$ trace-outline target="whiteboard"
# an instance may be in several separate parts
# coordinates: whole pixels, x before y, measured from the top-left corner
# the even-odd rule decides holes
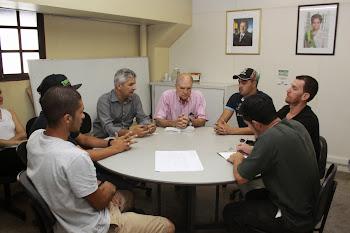
[[[136,82],[136,93],[140,96],[145,114],[150,116],[151,112],[151,99],[148,57],[130,57],[126,58],[114,58],[92,59],[52,59],[28,60],[30,82],[33,95],[35,112],[37,116],[40,114],[41,108],[39,101],[40,95],[36,90],[46,76],[53,74],[65,74],[71,83],[73,85],[81,83],[82,85],[78,90],[82,97],[86,112],[91,116],[93,122],[96,118],[97,114],[96,111],[97,101],[101,95],[114,89],[114,76],[117,71],[122,68],[128,68],[134,71],[137,75]]]

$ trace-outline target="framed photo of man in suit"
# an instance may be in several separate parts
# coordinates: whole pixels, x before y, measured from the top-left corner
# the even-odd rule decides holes
[[[298,6],[297,40],[296,43],[296,55],[334,55],[335,49],[336,32],[337,24],[337,19],[339,3],[334,3],[332,4],[306,5]]]
[[[249,10],[227,11],[226,14],[226,54],[260,54],[260,38],[261,16],[261,9],[253,9]]]

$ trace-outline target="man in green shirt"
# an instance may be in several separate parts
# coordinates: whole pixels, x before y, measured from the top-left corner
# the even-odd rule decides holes
[[[260,173],[266,189],[255,190],[261,195],[247,195],[245,201],[228,204],[223,211],[225,223],[230,232],[249,232],[247,225],[269,232],[304,232],[313,229],[313,219],[312,212],[320,187],[318,168],[312,141],[308,132],[302,124],[293,120],[279,119],[271,98],[265,95],[258,95],[249,96],[241,105],[240,111],[246,124],[258,137],[254,147],[249,147],[242,143],[237,146],[237,153],[232,155],[228,160],[233,163],[233,172],[237,183],[242,184],[254,179]],[[249,155],[245,160],[244,155]]]

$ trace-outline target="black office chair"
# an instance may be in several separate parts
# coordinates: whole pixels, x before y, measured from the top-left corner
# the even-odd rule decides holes
[[[34,117],[29,120],[28,121],[26,125],[26,129],[27,137],[29,138],[31,128],[33,124],[37,118],[38,117]]]
[[[327,161],[327,157],[328,149],[327,143],[324,137],[320,136],[320,154],[318,158],[318,163],[320,178],[321,180],[324,177],[326,168]]]
[[[85,118],[83,120],[82,124],[80,128],[80,132],[83,134],[89,133],[91,131],[92,125],[91,118],[89,114],[85,112],[82,112],[85,114]]]
[[[22,171],[18,175],[17,179],[20,185],[23,189],[30,199],[30,204],[33,211],[35,215],[36,221],[38,225],[40,232],[41,233],[53,233],[53,226],[55,225],[56,221],[56,220],[50,209],[46,203],[42,198],[29,178],[27,177],[26,170]]]
[[[17,155],[22,164],[26,169],[27,165],[27,148],[26,150],[27,141],[23,142],[19,145],[18,146],[16,150]]]
[[[13,174],[8,174],[0,175],[0,184],[4,184],[4,200],[2,201],[1,206],[6,210],[17,217],[25,221],[26,217],[26,216],[24,212],[16,208],[12,205],[11,194],[10,185],[11,183],[15,183],[17,181],[16,177],[17,175],[15,171]],[[0,157],[11,156],[16,156],[15,148],[10,148],[0,151]],[[23,168],[19,168],[17,169],[21,169]]]
[[[334,180],[336,173],[337,169],[337,165],[333,164],[329,167],[329,168],[325,177],[325,179],[322,185],[315,204],[313,210],[314,224],[315,228],[311,231],[309,232],[311,233],[315,231],[322,233],[328,216],[328,214],[333,198],[337,185],[337,181]],[[256,228],[249,226],[248,227],[252,232],[261,233],[266,233],[266,232]],[[317,228],[317,226],[320,222],[321,222],[321,226]]]
[[[333,164],[329,167],[329,168],[325,177],[325,179],[323,183],[315,205],[313,210],[313,214],[315,221],[315,227],[321,220],[321,224],[319,228],[316,228],[313,230],[322,233],[324,229],[328,214],[333,198],[337,185],[337,181],[334,180],[335,178],[336,173],[337,169],[337,165]]]

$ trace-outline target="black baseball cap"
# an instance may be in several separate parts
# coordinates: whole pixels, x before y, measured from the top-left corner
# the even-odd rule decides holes
[[[76,89],[80,88],[82,84],[71,85],[71,84],[69,80],[65,75],[61,74],[52,74],[44,78],[37,90],[40,94],[42,96],[45,94],[48,89],[54,86],[60,86],[71,87],[75,89]]]
[[[255,81],[258,83],[260,78],[260,74],[255,70],[251,68],[248,68],[244,69],[239,75],[235,75],[234,74],[233,79],[250,80]]]

